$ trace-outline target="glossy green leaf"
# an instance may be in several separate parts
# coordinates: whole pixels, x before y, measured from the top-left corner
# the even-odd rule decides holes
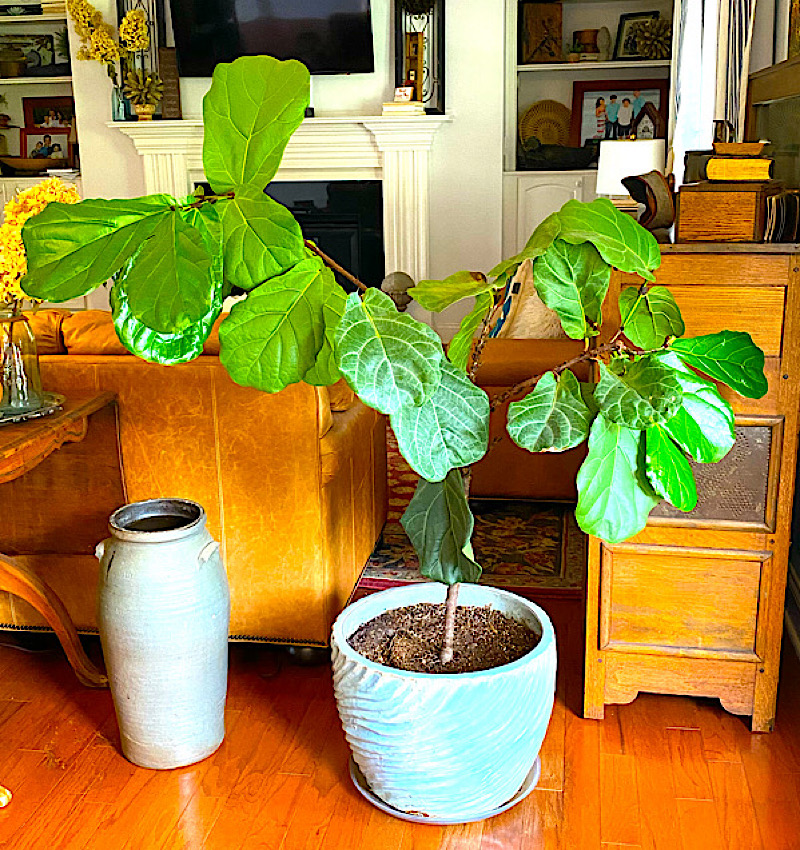
[[[625,335],[637,346],[644,349],[656,348],[662,346],[668,336],[680,337],[684,332],[685,328],[679,308],[668,288],[660,286],[649,288],[640,298],[638,288],[628,287],[622,290],[619,297],[619,307],[623,322]]]
[[[691,465],[685,456],[662,426],[652,426],[646,430],[646,467],[648,479],[655,492],[680,510],[686,512],[693,510],[697,503],[697,489]]]
[[[405,313],[398,312],[391,298],[379,290],[371,287],[361,301],[357,292],[348,297],[345,313],[336,332],[336,354],[338,367],[358,396],[367,404],[383,413],[392,414],[409,405],[421,405],[433,395],[440,381],[443,352],[441,340],[431,328]]]
[[[250,292],[244,300],[236,303],[220,329],[220,360],[236,383],[270,392],[277,392],[289,385],[302,380],[315,363],[324,341],[325,326],[324,305],[327,299],[326,280],[321,261],[315,257],[308,257],[287,272]]]
[[[461,321],[459,329],[453,337],[447,349],[447,356],[451,363],[462,372],[466,372],[475,333],[491,310],[493,305],[493,295],[487,292],[479,294],[476,298],[474,307]]]
[[[145,241],[123,273],[122,281],[126,294],[130,311],[146,326],[160,333],[178,333],[200,321],[209,311],[215,294],[221,286],[222,265],[214,259],[222,253],[218,231],[216,244],[209,244],[211,237],[209,227],[201,230],[190,223],[189,218],[203,220],[193,211],[176,210],[160,220],[149,238]],[[209,207],[208,220],[215,214],[215,207]]]
[[[655,279],[653,271],[661,265],[660,248],[653,235],[641,226],[629,215],[619,212],[607,198],[599,198],[589,203],[583,203],[576,200],[569,200],[557,214],[560,222],[560,238],[574,244],[592,242],[606,262],[622,271],[634,273],[650,281]]]
[[[408,290],[408,295],[416,301],[425,309],[435,312],[439,312],[465,298],[475,296],[489,291],[494,287],[481,272],[459,271],[442,280],[423,279],[415,286]]]
[[[592,424],[588,444],[588,454],[577,474],[578,500],[575,517],[583,531],[610,543],[622,542],[642,530],[653,507],[660,501],[647,480],[644,469],[644,448],[642,432],[629,429],[607,421],[604,417],[598,416]]]
[[[607,367],[603,362],[599,363],[600,379],[594,392],[594,398],[603,416],[610,422],[632,429],[643,430],[654,424],[662,424],[674,416],[682,400],[681,386],[673,370],[649,354],[631,362],[617,358]]]
[[[219,63],[214,70],[211,86],[203,101],[204,136],[203,161],[204,172],[214,191],[219,193],[249,185],[260,191],[268,184],[278,169],[286,146],[292,134],[302,122],[309,99],[309,73],[305,66],[295,60],[281,61],[268,56],[244,56],[231,63]]]
[[[422,477],[430,481],[441,481],[453,469],[474,464],[486,454],[488,443],[489,413],[489,400],[487,394],[444,359],[441,365],[441,379],[436,390],[430,398],[420,406],[405,406],[391,416],[391,425],[397,437],[399,449],[412,468]]]
[[[337,382],[342,377],[335,360],[335,332],[344,313],[346,302],[346,294],[336,281],[333,272],[323,266],[322,273],[325,284],[326,299],[323,306],[324,328],[324,338],[323,345],[319,352],[315,363],[305,375],[303,380],[307,383],[317,386],[329,386]]]
[[[566,334],[573,339],[583,339],[597,335],[602,318],[602,304],[609,286],[611,269],[592,245],[588,243],[574,245],[557,238],[543,255],[535,261],[533,271],[536,290],[545,305],[557,313]]]
[[[764,374],[764,353],[753,341],[748,332],[725,330],[715,334],[675,340],[671,347],[685,363],[698,369],[713,378],[723,382],[742,395],[751,398],[761,398],[766,394],[768,387],[767,380]]]
[[[509,405],[507,425],[508,433],[517,445],[532,452],[549,451],[564,451],[578,445],[587,438],[593,415],[582,399],[580,384],[571,371],[565,370],[557,379],[553,372],[546,373],[537,383],[535,389],[524,398]]]
[[[162,221],[170,217],[175,200],[167,195],[154,195],[132,200],[93,199],[74,204],[49,203],[43,211],[26,222],[22,232],[28,263],[28,273],[22,282],[22,289],[32,297],[54,302],[64,301],[84,295],[105,282],[120,270],[150,236]]]
[[[133,354],[145,360],[166,365],[188,362],[202,353],[204,343],[221,311],[223,299],[221,289],[216,292],[208,311],[200,321],[178,333],[166,334],[157,332],[145,325],[135,317],[129,308],[124,287],[118,278],[110,293],[110,302],[115,329],[118,337],[124,346]]]
[[[731,406],[719,393],[715,385],[701,378],[684,364],[674,352],[670,351],[658,355],[660,361],[674,370],[683,391],[682,402],[675,415],[665,423],[664,428],[672,437],[696,462],[706,463],[719,462],[733,446],[735,441],[734,415]]]
[[[235,199],[217,202],[223,207],[222,216],[225,274],[229,281],[245,290],[251,290],[265,281],[281,274],[301,261],[305,256],[305,247],[300,227],[292,214],[284,207],[266,195],[259,188],[243,187],[237,191]]]
[[[495,283],[495,287],[504,286],[507,278],[513,276],[517,268],[524,260],[529,259],[533,260],[545,253],[558,235],[561,227],[557,212],[553,213],[538,225],[521,252],[514,256],[497,264],[489,273],[489,278],[499,278]]]
[[[419,558],[421,573],[427,577],[449,585],[463,581],[478,582],[482,568],[473,560],[470,544],[474,522],[464,491],[462,476],[457,470],[452,470],[443,481],[432,483],[420,478],[415,493],[401,520]]]

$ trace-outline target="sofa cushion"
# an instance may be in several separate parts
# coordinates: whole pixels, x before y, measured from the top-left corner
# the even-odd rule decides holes
[[[129,354],[117,337],[110,312],[99,310],[87,310],[73,313],[64,318],[62,327],[65,347],[68,354],[83,355],[122,355]]]
[[[37,351],[39,355],[54,354],[62,354],[66,351],[62,334],[62,324],[65,318],[70,315],[70,311],[62,309],[43,309],[34,311],[26,311],[26,316],[36,339]]]
[[[331,410],[338,412],[342,412],[351,408],[356,403],[356,396],[353,390],[349,386],[343,378],[339,382],[328,387],[330,398],[330,404]]]

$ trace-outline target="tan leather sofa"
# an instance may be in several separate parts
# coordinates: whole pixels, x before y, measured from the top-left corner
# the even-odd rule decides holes
[[[231,588],[231,639],[325,646],[332,621],[345,603],[383,527],[387,509],[385,419],[356,399],[344,382],[329,389],[298,384],[272,395],[234,384],[220,364],[217,331],[208,339],[203,355],[190,363],[168,367],[148,363],[126,353],[116,338],[109,313],[41,310],[32,317],[45,389],[66,394],[105,390],[117,394],[119,447],[125,501],[180,496],[198,501],[206,510],[210,533],[220,541]],[[82,551],[12,552],[41,573],[60,595],[81,630],[95,629],[94,596],[97,568],[92,546],[81,545]],[[0,593],[0,624],[32,628],[44,623],[36,612],[20,600]],[[98,522],[91,504],[81,505],[88,522]],[[48,523],[48,504],[43,504],[35,522]]]
[[[531,453],[516,446],[506,432],[507,402],[492,414],[490,426],[490,451],[484,459],[474,466],[470,492],[473,497],[520,498],[542,501],[577,501],[575,476],[586,455],[586,444],[562,453]],[[541,340],[533,339],[493,339],[484,347],[475,381],[492,397],[530,377],[547,371],[582,353],[584,349],[582,342],[568,339]],[[589,366],[585,363],[572,369],[579,379],[585,381],[589,379]]]

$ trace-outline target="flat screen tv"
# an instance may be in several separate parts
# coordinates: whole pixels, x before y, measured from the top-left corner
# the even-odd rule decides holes
[[[369,0],[169,0],[179,72],[182,77],[205,77],[211,75],[217,63],[232,61],[241,56],[266,54],[281,59],[296,59],[304,63],[312,74],[368,73],[374,70],[372,32]]]

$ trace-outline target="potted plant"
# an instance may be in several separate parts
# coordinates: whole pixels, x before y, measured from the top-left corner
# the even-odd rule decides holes
[[[713,383],[695,373],[694,368],[750,397],[765,393],[764,356],[746,333],[728,331],[686,340],[680,312],[668,289],[652,285],[661,254],[653,236],[602,198],[586,205],[572,200],[538,227],[523,250],[485,274],[467,271],[420,283],[408,293],[425,309],[439,311],[467,297],[476,299],[446,353],[432,328],[397,310],[389,297],[352,279],[359,290],[347,295],[335,281],[328,258],[303,236],[291,213],[263,193],[308,103],[308,73],[300,63],[248,56],[217,68],[204,104],[204,171],[213,191],[178,199],[163,194],[127,200],[88,200],[70,207],[52,203],[23,230],[30,268],[22,286],[28,294],[55,302],[81,296],[112,277],[111,304],[117,334],[131,352],[154,362],[177,363],[197,357],[226,296],[235,287],[247,294],[220,324],[220,358],[234,381],[272,393],[299,381],[326,386],[344,377],[364,402],[387,415],[405,457],[422,478],[403,520],[430,584],[379,593],[350,607],[333,627],[334,674],[340,713],[365,789],[406,816],[450,821],[489,816],[515,800],[535,783],[535,762],[553,701],[555,644],[545,612],[513,596],[474,585],[481,571],[470,546],[473,523],[467,496],[470,466],[487,453],[489,410],[512,398],[507,429],[517,444],[532,451],[564,451],[588,439],[588,454],[578,476],[577,520],[586,532],[617,542],[639,532],[661,497],[688,511],[697,497],[688,456],[699,462],[717,462],[734,444],[733,414]],[[568,337],[587,341],[584,354],[541,375],[534,375],[491,401],[472,381],[507,284],[523,262],[533,262],[535,288],[545,304],[556,312]],[[456,642],[458,621],[467,618],[471,628],[487,600],[514,633],[510,656],[465,673]],[[388,650],[376,639],[378,661],[351,645],[366,621],[397,609],[436,601],[439,607],[413,610],[411,624],[438,618],[437,637],[415,635],[407,626],[380,625]],[[641,287],[624,290],[619,300],[622,327],[606,341],[596,345],[612,266],[643,278]],[[569,368],[585,359],[595,362],[598,381],[581,384]],[[401,655],[426,672],[401,671],[385,663]],[[491,646],[495,619],[482,643]]]

